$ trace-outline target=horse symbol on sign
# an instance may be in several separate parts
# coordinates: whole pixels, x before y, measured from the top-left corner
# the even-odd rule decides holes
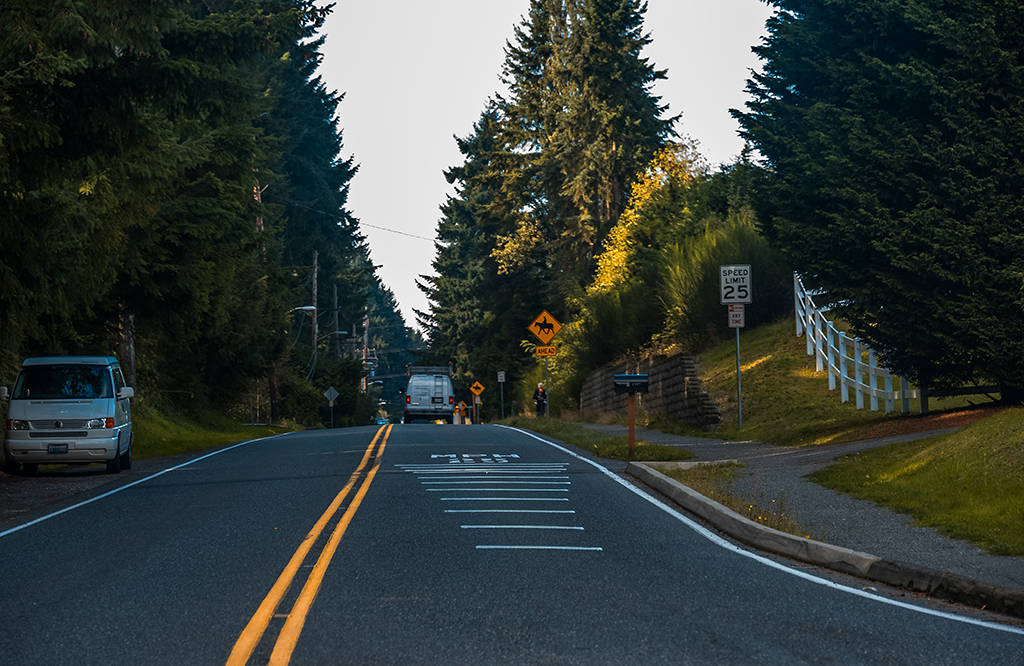
[[[562,326],[552,315],[545,310],[530,324],[529,329],[543,344],[547,345],[558,333],[561,330]]]

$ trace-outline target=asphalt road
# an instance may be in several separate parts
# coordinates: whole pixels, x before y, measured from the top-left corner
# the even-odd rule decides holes
[[[1021,664],[1024,630],[945,610],[928,601],[903,602],[737,548],[634,489],[589,460],[519,431],[493,426],[400,425],[291,434],[226,448],[161,473],[133,474],[76,498],[92,500],[49,517],[33,515],[0,527],[0,664],[297,664]]]

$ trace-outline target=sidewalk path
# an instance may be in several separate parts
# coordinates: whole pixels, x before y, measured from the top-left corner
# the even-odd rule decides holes
[[[657,444],[680,447],[693,452],[701,460],[737,460],[746,466],[730,487],[730,494],[769,507],[772,500],[784,500],[785,510],[795,522],[808,530],[812,539],[885,558],[938,570],[997,585],[1024,587],[1024,558],[992,556],[969,543],[943,536],[933,529],[914,525],[910,516],[824,488],[807,480],[805,476],[848,454],[893,443],[937,435],[953,429],[938,430],[844,444],[814,447],[782,447],[756,442],[737,442],[670,435],[637,427],[635,437]],[[582,424],[583,427],[613,435],[627,435],[627,426]]]

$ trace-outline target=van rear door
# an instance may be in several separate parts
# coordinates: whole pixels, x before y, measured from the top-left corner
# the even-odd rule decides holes
[[[438,375],[434,375],[434,386],[431,398],[431,404],[443,405],[445,401],[445,381],[446,377]]]

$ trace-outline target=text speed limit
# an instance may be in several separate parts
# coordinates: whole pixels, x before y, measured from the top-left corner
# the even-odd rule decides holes
[[[720,270],[720,304],[748,304],[752,303],[751,270],[750,265],[721,265]]]

